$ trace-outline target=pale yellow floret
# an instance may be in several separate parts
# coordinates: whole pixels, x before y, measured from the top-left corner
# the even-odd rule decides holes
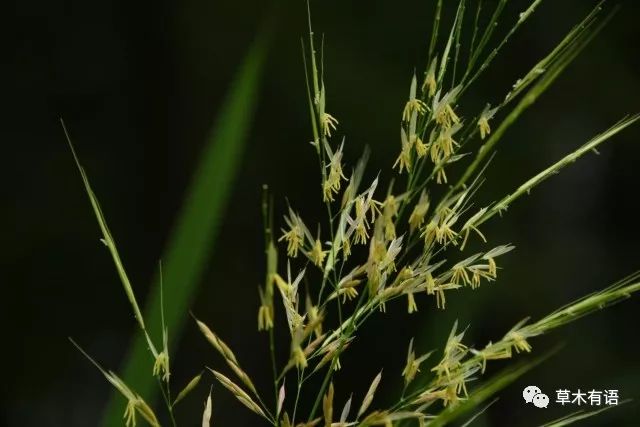
[[[307,297],[306,306],[307,304],[307,313],[309,321],[308,326],[312,327],[316,338],[320,337],[322,334],[322,317],[319,312],[319,308],[313,305],[309,297]]]
[[[128,427],[135,427],[136,425],[136,401],[134,400],[129,400],[126,407],[123,418],[125,419],[125,425]]]
[[[398,157],[392,167],[396,168],[397,165],[399,169],[398,172],[401,174],[405,169],[408,173],[410,171],[412,166],[411,150],[411,146],[408,142],[403,144],[401,151]]]
[[[436,235],[436,241],[440,244],[445,245],[448,243],[456,244],[457,233],[451,228],[451,224],[448,222],[442,222],[439,226]]]
[[[345,258],[348,258],[351,254],[351,245],[348,239],[344,239],[342,245],[342,251]]]
[[[323,134],[325,136],[331,137],[331,131],[336,129],[337,124],[339,123],[337,119],[328,113],[322,112],[320,118],[320,122]]]
[[[413,113],[415,112],[419,114],[419,115],[423,114],[428,110],[426,105],[423,101],[414,98],[407,101],[407,102],[403,111],[403,115],[402,117],[405,122],[409,122]]]
[[[165,351],[161,351],[158,355],[155,360],[153,368],[153,376],[161,377],[163,381],[168,381],[170,376],[169,365],[169,356]]]
[[[449,104],[446,104],[436,112],[435,119],[438,124],[444,127],[450,127],[454,124],[460,122],[460,119]]]
[[[440,135],[438,139],[438,143],[440,147],[442,154],[442,159],[437,159],[437,162],[444,159],[448,159],[453,154],[455,146],[458,146],[458,143],[454,140],[452,135],[451,128],[443,130]],[[433,161],[436,162],[436,160]]]
[[[355,199],[355,219],[351,220],[351,224],[353,228],[354,235],[353,240],[355,244],[364,244],[368,241],[369,237],[368,231],[369,225],[367,218],[367,213],[368,209],[367,202],[364,196],[362,195]]]
[[[273,308],[267,305],[262,304],[259,308],[258,315],[258,330],[260,331],[265,330],[269,330],[273,328]]]
[[[513,342],[513,347],[517,353],[523,352],[521,351],[527,352],[531,352],[532,348],[528,342],[523,334],[517,331],[512,331],[507,334],[505,338]]]
[[[489,271],[488,274],[493,277],[495,278],[497,275],[497,266],[495,260],[491,257],[490,257],[487,259],[489,267]]]
[[[325,258],[328,251],[322,251],[322,244],[320,240],[316,239],[313,245],[311,251],[307,255],[312,262],[317,266],[321,266]]]
[[[269,274],[268,283],[264,291],[260,287],[258,288],[261,304],[258,311],[258,331],[273,329],[273,292],[274,274]]]
[[[431,272],[427,272],[425,278],[425,289],[428,295],[432,295],[434,294],[436,285],[432,275]]]
[[[456,97],[462,88],[458,86],[440,98],[439,93],[437,93],[433,99],[433,107],[435,122],[445,128],[449,128],[456,124],[460,124],[460,118],[455,112],[451,104],[455,102]]]
[[[408,303],[408,313],[410,314],[418,311],[418,308],[415,299],[414,295],[411,291],[410,293],[407,293]]]
[[[446,300],[445,291],[447,290],[458,289],[460,286],[453,283],[448,283],[446,284],[439,284],[434,287],[434,292],[436,296],[436,304],[437,308],[445,310],[446,306]]]
[[[446,245],[450,243],[456,246],[457,244],[458,233],[453,231],[453,227],[457,221],[460,216],[452,210],[446,210],[448,211],[445,216],[441,214],[441,219],[436,231],[436,235],[435,237],[437,242],[442,245]]]
[[[459,285],[461,281],[463,285],[469,285],[471,282],[468,272],[464,266],[460,265],[456,265],[451,268],[452,274],[451,280],[455,285]]]
[[[490,104],[487,104],[480,116],[477,122],[478,127],[480,132],[481,139],[485,139],[486,136],[490,134],[491,130],[489,123],[489,120],[493,118],[498,108],[490,109]]]
[[[425,354],[417,358],[415,357],[415,353],[413,349],[413,339],[410,340],[405,367],[402,373],[403,379],[404,377],[405,387],[411,383],[415,379],[416,375],[420,372],[420,365],[429,357],[431,353]]]
[[[420,227],[424,221],[425,216],[428,210],[430,203],[427,194],[423,191],[418,202],[415,206],[408,220],[411,232]]]
[[[421,235],[424,239],[426,247],[430,247],[435,241],[438,234],[438,224],[432,219],[424,228]]]
[[[393,195],[389,195],[383,204],[382,209],[382,219],[384,227],[384,234],[386,240],[390,241],[396,238],[396,233],[395,228],[394,219],[397,215],[399,207],[396,199]]]
[[[329,172],[323,183],[323,202],[334,201],[334,193],[337,194],[341,187],[341,180],[347,180],[343,173],[342,164],[342,150],[343,146],[341,145],[339,149],[335,153],[329,154],[330,160],[328,167],[329,167]]]
[[[289,207],[289,214],[284,217],[289,231],[282,230],[283,234],[278,240],[278,242],[285,240],[287,243],[287,255],[293,258],[297,257],[298,251],[304,247],[305,237],[312,245],[313,239],[308,229],[300,217]]]
[[[297,257],[299,249],[303,246],[304,242],[304,235],[302,230],[300,226],[294,224],[291,229],[283,234],[278,240],[279,241],[285,240],[287,243],[287,255],[293,258]]]
[[[425,75],[425,78],[423,83],[422,88],[423,93],[427,92],[429,97],[433,97],[435,95],[437,88],[437,84],[435,75],[435,71],[437,62],[437,58],[434,58],[431,63]]]
[[[477,124],[478,124],[479,130],[480,131],[481,139],[485,139],[485,138],[489,133],[490,135],[491,129],[488,120],[486,117],[480,117]]]
[[[308,364],[307,359],[305,355],[300,346],[299,344],[292,349],[292,358],[295,364],[298,368],[306,368]]]
[[[416,153],[418,158],[422,158],[423,157],[427,154],[428,150],[428,145],[423,142],[421,138],[415,135],[413,136]]]
[[[439,184],[447,184],[448,180],[447,179],[446,173],[444,169],[444,167],[439,167],[436,176],[436,183]]]

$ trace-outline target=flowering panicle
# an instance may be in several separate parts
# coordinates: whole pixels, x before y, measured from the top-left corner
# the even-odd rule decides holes
[[[535,323],[519,322],[499,340],[474,350],[463,343],[464,331],[458,331],[456,320],[437,363],[424,367],[431,353],[416,356],[411,338],[402,375],[405,387],[398,402],[388,409],[369,410],[383,373],[374,378],[354,418],[351,414],[352,395],[338,414],[334,392],[334,371],[341,368],[341,356],[360,335],[360,327],[378,311],[384,312],[387,304],[406,298],[408,313],[418,312],[418,298],[434,298],[436,309],[444,309],[454,290],[478,289],[483,283],[496,281],[498,270],[496,259],[514,248],[504,244],[487,251],[483,224],[546,179],[640,118],[636,116],[623,120],[529,180],[499,201],[472,213],[478,188],[484,181],[486,159],[508,126],[538,97],[590,38],[596,11],[533,68],[494,109],[488,103],[477,118],[463,124],[463,95],[512,35],[512,30],[494,50],[485,45],[498,19],[503,1],[491,18],[488,29],[477,28],[482,40],[470,47],[471,56],[466,60],[458,54],[465,37],[461,37],[465,1],[461,1],[438,65],[439,39],[434,32],[429,49],[429,63],[420,86],[414,73],[400,122],[400,152],[391,169],[395,171],[384,197],[376,194],[382,172],[377,174],[367,189],[360,189],[369,153],[367,149],[347,180],[344,169],[344,137],[339,146],[330,143],[339,121],[326,111],[326,95],[322,69],[318,69],[312,31],[309,45],[310,61],[305,64],[314,149],[320,160],[322,199],[327,216],[314,237],[299,215],[289,206],[280,236],[274,236],[272,205],[263,201],[267,263],[265,283],[259,287],[258,330],[268,330],[275,394],[274,407],[271,411],[227,344],[203,322],[196,320],[198,328],[234,374],[236,383],[218,371],[210,370],[218,382],[255,414],[277,427],[391,427],[407,420],[420,426],[448,424],[457,412],[431,404],[454,405],[469,396],[468,384],[478,372],[484,373],[488,360],[508,359],[518,353],[532,351],[530,339],[640,291],[640,275],[556,311]],[[108,248],[114,260],[136,318],[154,358],[152,373],[159,381],[163,392],[170,392],[170,362],[166,329],[163,322],[164,348],[158,353],[148,334],[130,284],[101,211],[81,165],[77,163]],[[137,415],[156,427],[160,426],[150,407],[118,377],[96,365],[111,384],[126,398],[125,425],[135,427]],[[281,342],[283,332],[276,335],[275,306],[283,307],[286,317],[288,357],[280,367],[275,337]],[[307,396],[306,384],[319,384],[309,415],[303,415],[298,405],[299,396]],[[521,94],[521,103],[504,113],[507,119],[493,135],[490,122],[499,109],[506,109]],[[171,418],[173,406],[199,383],[199,374],[167,405]],[[444,187],[454,169],[447,167],[454,162],[468,163],[453,183]],[[278,262],[276,241],[286,245],[286,275]],[[284,399],[291,379],[297,380],[295,399],[288,399],[286,406],[294,406],[288,414]],[[212,411],[210,396],[205,403],[203,426],[210,426]],[[521,14],[514,29],[523,23],[540,1],[536,0]],[[483,247],[471,256],[464,252],[468,244]],[[416,380],[422,369],[430,374],[431,381]],[[486,22],[478,7],[475,26]],[[439,24],[441,1],[437,1],[435,20]],[[300,303],[300,286],[304,278],[304,303]],[[483,399],[468,399],[469,409]],[[282,304],[274,304],[275,293],[279,293]],[[390,349],[386,340],[378,344]],[[292,276],[292,263],[298,274]],[[472,235],[479,237],[470,243]]]

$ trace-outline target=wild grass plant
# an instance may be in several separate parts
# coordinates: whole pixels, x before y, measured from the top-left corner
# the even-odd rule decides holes
[[[579,299],[535,321],[526,317],[493,341],[477,348],[465,342],[466,327],[454,323],[441,350],[420,354],[412,339],[401,353],[405,361],[403,372],[374,372],[366,393],[339,403],[334,397],[336,388],[351,388],[343,373],[338,379],[342,356],[374,316],[383,317],[388,304],[406,304],[408,313],[424,310],[446,310],[450,298],[470,298],[498,278],[500,259],[515,248],[507,242],[495,242],[483,229],[487,221],[500,219],[512,204],[570,164],[589,153],[638,120],[639,115],[623,118],[528,180],[499,200],[486,202],[476,197],[497,144],[525,111],[543,94],[610,18],[600,3],[549,52],[521,75],[507,94],[497,94],[479,111],[465,108],[465,101],[479,76],[490,71],[494,59],[506,48],[512,36],[527,22],[543,0],[531,1],[504,35],[497,35],[507,0],[489,8],[482,2],[459,1],[455,15],[446,25],[442,16],[443,0],[436,3],[424,69],[409,80],[407,104],[398,107],[399,124],[398,155],[385,171],[366,171],[369,150],[351,166],[344,156],[345,137],[340,134],[340,120],[332,114],[323,76],[322,56],[309,19],[309,36],[302,44],[312,136],[310,149],[317,157],[320,181],[312,190],[324,206],[322,224],[310,223],[291,199],[281,220],[276,220],[274,197],[265,189],[262,205],[266,263],[265,281],[259,288],[260,305],[257,315],[257,329],[268,337],[272,383],[270,390],[259,390],[231,348],[203,321],[195,319],[198,329],[225,361],[228,369],[207,366],[187,384],[175,389],[172,383],[168,332],[162,312],[162,340],[157,342],[150,336],[134,292],[95,194],[72,146],[73,153],[107,247],[154,362],[147,374],[156,378],[166,405],[157,409],[116,375],[88,357],[127,401],[123,420],[128,427],[141,418],[155,427],[164,416],[175,426],[174,407],[210,375],[256,416],[256,423],[277,426],[441,426],[480,410],[498,392],[529,369],[533,364],[516,366],[484,380],[487,364],[532,352],[534,338],[627,298],[640,289],[640,274],[634,274],[609,287]],[[404,378],[394,404],[382,407],[375,402],[388,374]],[[209,393],[202,416],[202,426],[215,425],[215,401]],[[548,425],[568,425],[593,413],[571,415]],[[287,342],[278,341],[275,329],[286,329]],[[279,358],[278,346],[286,348],[287,358]],[[483,248],[472,252],[470,246]]]

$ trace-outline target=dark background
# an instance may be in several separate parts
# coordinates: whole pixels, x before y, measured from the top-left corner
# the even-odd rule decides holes
[[[135,326],[109,256],[98,240],[99,232],[57,119],[63,115],[101,202],[137,293],[143,300],[207,133],[235,72],[266,15],[275,15],[277,24],[259,94],[256,117],[208,269],[192,308],[224,337],[260,385],[268,388],[267,346],[255,329],[256,285],[264,277],[259,206],[261,184],[269,183],[276,195],[276,208],[283,213],[285,196],[303,211],[315,210],[318,183],[309,127],[299,40],[305,32],[305,2],[228,1],[134,2],[106,1],[25,1],[13,5],[4,16],[7,46],[3,49],[2,210],[1,282],[2,286],[2,367],[0,424],[11,426],[96,426],[112,389],[67,341],[71,334],[107,367],[118,369]],[[603,287],[640,268],[637,167],[640,151],[638,124],[549,181],[513,206],[505,217],[486,226],[493,243],[513,242],[518,250],[502,259],[503,272],[498,283],[451,296],[445,313],[422,301],[419,315],[408,317],[404,301],[376,320],[344,359],[336,395],[342,403],[353,390],[358,400],[377,371],[384,366],[389,382],[382,403],[393,398],[409,338],[416,335],[419,351],[441,347],[454,319],[470,327],[468,342],[479,346],[499,337],[523,316],[539,317],[578,296]],[[347,135],[346,160],[352,165],[366,144],[373,150],[370,173],[390,167],[398,151],[397,128],[413,68],[422,69],[431,26],[432,1],[312,1],[315,31],[325,34],[325,74],[330,110],[340,121],[339,133]],[[503,139],[479,197],[486,203],[495,200],[626,114],[640,111],[639,3],[621,0],[622,9],[598,38]],[[562,341],[564,350],[505,390],[477,425],[530,426],[571,412],[557,405],[545,412],[523,405],[520,392],[525,385],[536,384],[553,397],[555,388],[618,388],[623,398],[640,398],[638,303],[638,297],[532,342],[538,355]],[[594,5],[593,1],[546,1],[481,80],[472,98],[477,104],[500,100],[513,82],[545,54]],[[175,384],[181,384],[204,364],[222,366],[190,322],[173,358]],[[218,387],[214,402],[214,425],[259,426],[259,422]],[[592,421],[591,425],[637,425],[638,403],[631,402]],[[197,425],[207,385],[177,412],[184,425]],[[528,2],[513,1],[502,23],[510,23]]]

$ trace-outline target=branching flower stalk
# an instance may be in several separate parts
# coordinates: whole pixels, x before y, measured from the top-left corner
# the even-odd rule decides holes
[[[476,5],[471,32],[463,31],[467,0],[460,0],[447,34],[440,40],[442,0],[437,1],[425,72],[411,77],[406,105],[399,107],[399,154],[386,171],[378,171],[368,182],[365,173],[368,150],[352,170],[344,163],[345,136],[340,137],[339,120],[332,114],[323,74],[319,69],[309,13],[309,43],[303,49],[311,128],[321,176],[318,197],[326,208],[326,220],[321,224],[310,224],[295,206],[289,206],[280,227],[274,227],[274,202],[265,187],[263,208],[266,266],[265,282],[259,289],[258,330],[268,335],[273,381],[273,402],[267,403],[228,345],[200,319],[195,322],[213,349],[223,358],[233,375],[207,367],[217,381],[253,413],[274,427],[443,425],[463,413],[459,408],[478,405],[524,371],[515,371],[483,386],[471,387],[470,382],[484,375],[487,364],[532,351],[531,339],[626,298],[640,290],[640,274],[632,275],[615,285],[574,302],[531,324],[527,318],[505,333],[503,337],[478,349],[464,343],[465,330],[454,324],[438,360],[432,361],[435,352],[416,354],[416,343],[411,339],[401,375],[405,384],[395,405],[372,410],[377,390],[384,384],[382,370],[375,376],[364,397],[352,396],[340,406],[334,391],[342,386],[336,373],[342,366],[340,359],[372,316],[383,316],[387,305],[403,298],[410,314],[423,309],[446,309],[447,298],[461,298],[498,279],[500,258],[515,248],[508,243],[494,243],[481,227],[547,179],[637,121],[638,115],[625,118],[528,180],[497,202],[484,203],[475,200],[478,188],[484,184],[484,172],[498,142],[525,111],[543,94],[608,20],[600,4],[549,53],[517,80],[509,93],[487,101],[482,111],[466,111],[464,96],[543,1],[532,1],[493,49],[490,44],[508,1],[499,0],[485,27],[479,25],[485,13],[479,0]],[[140,328],[145,333],[155,364],[149,372],[158,377],[173,425],[173,406],[187,396],[201,380],[202,373],[193,378],[171,403],[168,334],[163,325],[163,349],[159,353],[148,335],[131,285],[86,174],[73,152],[95,214]],[[109,382],[129,400],[124,414],[127,426],[136,424],[136,413],[152,425],[160,425],[152,409],[119,379],[94,362]],[[288,331],[287,360],[277,359],[274,329],[282,327]],[[214,412],[209,394],[203,416],[203,425],[209,425]],[[460,174],[451,173],[450,164],[467,164]],[[319,388],[309,390],[309,379],[320,375]],[[301,399],[308,399],[309,413],[302,413]],[[482,248],[469,254],[471,243]],[[383,191],[383,181],[396,182]],[[304,291],[300,285],[304,281],[309,284]]]

